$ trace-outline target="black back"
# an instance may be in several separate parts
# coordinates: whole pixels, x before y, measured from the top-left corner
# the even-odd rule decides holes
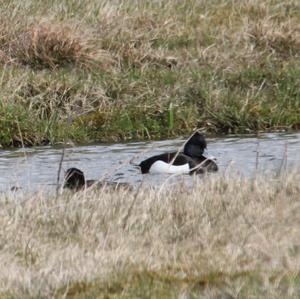
[[[84,185],[85,187],[85,182],[84,173],[80,170],[76,168],[70,168],[66,171],[64,179],[64,184],[63,188],[68,188],[74,190],[76,190],[82,188]]]

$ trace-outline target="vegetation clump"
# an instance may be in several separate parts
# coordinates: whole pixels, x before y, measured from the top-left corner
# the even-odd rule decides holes
[[[163,138],[189,133],[194,127],[204,127],[212,133],[247,133],[262,130],[300,129],[299,85],[300,72],[299,55],[300,51],[299,4],[294,1],[259,1],[253,0],[238,2],[223,0],[208,2],[190,0],[183,3],[179,1],[128,1],[65,1],[49,3],[34,1],[6,0],[1,2],[0,19],[0,88],[1,112],[4,116],[8,110],[15,109],[12,117],[0,117],[0,127],[6,128],[0,137],[0,144],[4,146],[17,144],[18,135],[26,135],[27,119],[34,118],[31,129],[34,133],[32,138],[27,138],[27,144],[40,144],[43,139],[53,143],[68,138],[79,142]],[[91,115],[106,114],[98,125],[89,126]],[[18,133],[5,127],[15,127],[18,122],[20,129]]]

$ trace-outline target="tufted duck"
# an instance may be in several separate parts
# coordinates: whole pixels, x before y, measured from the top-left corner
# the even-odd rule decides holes
[[[208,158],[203,155],[205,150],[207,146],[206,141],[203,135],[197,132],[195,132],[185,144],[183,152],[178,152],[166,153],[154,156],[147,159],[143,161],[139,164],[142,174],[151,173],[167,173],[171,174],[180,173],[202,173],[208,171],[218,171],[218,166],[213,158]]]
[[[66,171],[64,179],[63,188],[65,188],[69,189],[73,191],[78,191],[95,185],[99,187],[106,187],[106,186],[116,190],[119,189],[123,188],[129,190],[133,189],[131,188],[133,187],[126,183],[111,182],[105,181],[89,180],[85,180],[84,173],[80,170],[76,168],[70,168]]]

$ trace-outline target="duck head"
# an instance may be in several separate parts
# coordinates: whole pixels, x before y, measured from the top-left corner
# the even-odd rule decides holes
[[[85,180],[84,173],[80,170],[76,168],[70,168],[66,171],[64,179],[64,184],[63,188],[67,188],[73,190],[77,190],[85,186]]]
[[[188,140],[184,147],[184,154],[193,158],[201,158],[207,146],[205,139],[203,135],[197,132]]]

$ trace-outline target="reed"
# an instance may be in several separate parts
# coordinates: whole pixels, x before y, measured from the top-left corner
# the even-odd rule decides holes
[[[113,191],[106,189],[91,189],[73,194],[68,192],[58,196],[39,192],[29,194],[19,192],[0,194],[0,223],[2,230],[0,237],[0,266],[6,271],[0,271],[0,297],[5,298],[153,298],[217,298],[221,297],[236,298],[300,298],[299,269],[300,263],[299,172],[290,172],[274,178],[257,176],[254,180],[228,176],[195,178],[192,187],[180,182],[173,186],[167,183],[162,190],[149,189],[144,186],[135,191]]]

